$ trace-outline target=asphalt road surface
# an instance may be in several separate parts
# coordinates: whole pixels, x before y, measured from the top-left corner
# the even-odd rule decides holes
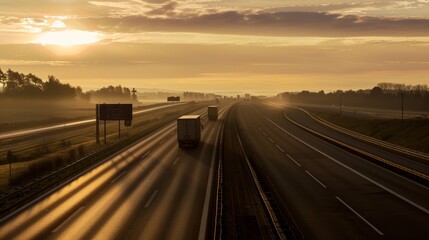
[[[215,184],[211,181],[220,131],[226,110],[232,105],[223,104],[219,121],[209,121],[203,116],[204,128],[200,145],[194,149],[179,149],[176,138],[176,123],[167,125],[116,155],[47,193],[0,220],[0,239],[204,239],[207,219],[211,217],[208,210],[211,191]],[[246,155],[266,177],[281,200],[282,209],[287,209],[297,228],[295,234],[298,239],[427,239],[429,235],[429,189],[330,144],[306,132],[286,120],[282,114],[291,114],[296,122],[312,124],[305,114],[297,114],[287,108],[246,101],[234,106],[234,116]],[[258,202],[255,198],[247,198],[245,194],[254,195],[251,188],[238,189],[240,185],[246,185],[246,170],[233,170],[226,175],[242,174],[237,178],[229,178],[228,192],[233,192],[235,188],[244,193],[225,197],[233,206],[236,202],[240,208],[232,208],[231,221],[240,216],[231,232],[234,236],[243,236],[253,232],[262,237],[264,225],[259,222],[257,208],[244,208]],[[229,159],[242,158],[237,145],[232,141],[225,147],[229,154]],[[314,130],[330,134],[317,125],[312,125]],[[389,158],[407,161],[394,154],[389,153]],[[242,164],[235,162],[232,169],[245,168]],[[231,129],[226,128],[225,136],[232,139]],[[206,113],[205,108],[198,113]]]
[[[237,120],[240,134],[243,140],[248,156],[260,165],[274,187],[276,192],[281,196],[282,202],[294,219],[302,237],[306,239],[427,239],[429,235],[429,189],[413,182],[336,147],[308,133],[285,120],[283,113],[290,110],[260,103],[243,102],[238,105]],[[294,119],[299,122],[309,122],[303,114],[295,114]]]
[[[213,167],[214,157],[214,151],[224,115],[222,111],[219,120],[215,122],[203,120],[204,128],[202,135],[202,141],[196,149],[178,149],[175,122],[169,124],[132,146],[72,180],[37,199],[10,215],[0,220],[0,239],[7,239],[193,239],[197,239],[205,234],[205,223],[207,219],[209,191],[207,191],[210,173]],[[230,107],[223,105],[221,109]],[[198,113],[206,112],[206,108]]]

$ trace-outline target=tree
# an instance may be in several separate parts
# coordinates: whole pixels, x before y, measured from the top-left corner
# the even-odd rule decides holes
[[[43,84],[43,91],[46,97],[51,98],[73,98],[77,95],[76,94],[75,88],[72,87],[68,84],[61,84],[60,82],[55,76],[49,75],[48,77],[48,81]]]
[[[373,96],[381,96],[383,94],[383,90],[379,87],[374,87],[373,89],[372,87],[370,94]]]
[[[7,77],[5,73],[4,75],[4,73],[1,69],[0,67],[0,82],[2,85],[2,92],[6,91],[5,90],[6,83],[7,81]]]

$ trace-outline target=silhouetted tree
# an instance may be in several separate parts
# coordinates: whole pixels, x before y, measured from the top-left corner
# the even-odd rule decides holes
[[[48,77],[48,81],[43,84],[43,88],[45,96],[49,98],[73,98],[77,95],[76,94],[75,88],[73,88],[68,84],[61,84],[59,80],[50,74]]]
[[[7,77],[5,73],[1,70],[1,67],[0,69],[0,82],[2,85],[2,92],[6,91],[5,90],[6,83],[7,81]]]
[[[280,99],[286,100],[290,102],[299,103],[320,104],[331,105],[337,105],[339,101],[339,95],[341,94],[342,105],[349,106],[385,108],[396,109],[400,106],[401,100],[401,93],[404,93],[404,107],[409,110],[429,110],[429,93],[427,85],[409,85],[385,82],[377,84],[374,88],[365,90],[360,89],[356,91],[349,90],[344,92],[339,90],[331,93],[324,93],[323,91],[315,92],[303,91],[299,93],[283,93],[278,95]]]
[[[370,94],[373,96],[380,96],[384,93],[383,92],[381,88],[376,86],[377,87],[372,88]]]

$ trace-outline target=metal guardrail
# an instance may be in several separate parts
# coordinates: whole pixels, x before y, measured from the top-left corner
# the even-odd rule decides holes
[[[17,206],[18,204],[38,195],[43,191],[61,183],[65,180],[76,174],[86,168],[86,167],[93,166],[97,163],[113,155],[119,154],[122,150],[135,144],[142,138],[164,125],[174,120],[177,116],[170,116],[170,117],[152,126],[138,134],[123,139],[115,142],[88,155],[72,163],[50,173],[46,175],[33,180],[33,181],[21,187],[17,187],[12,193],[7,193],[0,197],[0,214],[3,214],[12,208]]]
[[[241,149],[252,177],[254,184],[255,184],[262,202],[265,209],[268,214],[269,219],[273,229],[273,233],[275,234],[278,239],[285,240],[287,239],[285,232],[284,232],[279,220],[273,207],[271,203],[272,197],[267,196],[266,192],[263,187],[261,179],[258,176],[256,172],[246,154],[243,147],[241,139],[238,133],[237,129],[236,130],[237,134],[237,138]],[[237,128],[235,124],[234,123],[235,128]]]
[[[0,198],[0,212],[3,212],[21,202],[36,195],[41,191],[55,185],[89,166],[98,162],[107,157],[112,156],[113,153],[116,153],[120,150],[138,141],[141,136],[136,134],[135,136],[115,142],[108,146],[101,148],[87,156],[84,157],[74,162],[44,176],[40,177],[29,183],[19,188],[12,192],[5,195]]]
[[[389,119],[401,119],[402,115],[401,111],[395,110],[390,110],[371,108],[367,108],[348,106],[343,105],[342,110],[344,113],[353,114],[378,118]],[[334,112],[338,112],[339,106],[337,105],[330,105],[308,104],[295,104],[293,105],[298,106],[316,109],[322,109],[326,111]],[[408,111],[404,111],[404,115],[403,115],[405,119],[429,119],[429,112],[422,111],[418,112]]]
[[[404,166],[397,164],[385,159],[352,146],[339,141],[335,139],[324,135],[302,125],[298,123],[290,118],[284,113],[283,116],[289,121],[295,125],[316,136],[333,144],[357,155],[376,164],[399,174],[410,179],[420,183],[426,186],[429,186],[429,176]]]
[[[319,117],[314,115],[306,110],[301,108],[293,108],[300,110],[304,112],[316,121],[330,128],[352,137],[362,140],[380,147],[382,147],[391,151],[395,151],[401,154],[408,155],[419,159],[424,160],[424,163],[429,164],[429,154],[427,154],[414,150],[403,147],[390,143],[373,138],[344,128],[329,122]]]

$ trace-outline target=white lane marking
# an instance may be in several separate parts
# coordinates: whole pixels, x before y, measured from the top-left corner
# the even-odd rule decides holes
[[[23,211],[25,209],[39,201],[47,196],[64,187],[75,181],[84,175],[91,172],[98,167],[114,159],[114,157],[119,156],[130,149],[147,140],[154,136],[156,132],[157,133],[161,132],[160,130],[158,131],[153,133],[136,142],[135,142],[110,156],[105,158],[87,169],[79,173],[73,177],[68,180],[61,183],[57,186],[37,197],[23,206],[14,211],[0,219],[0,223]],[[167,125],[166,128],[167,128],[174,125]]]
[[[158,188],[157,190],[155,190],[151,196],[148,201],[145,205],[144,208],[148,208],[156,196],[158,192]]]
[[[122,172],[111,181],[111,183],[113,183],[118,179],[124,174],[125,174],[126,170]]]
[[[280,147],[280,146],[276,144],[276,147],[281,151],[284,153],[286,152]]]
[[[56,228],[51,232],[54,233],[61,229],[64,226],[72,219],[81,211],[85,208],[82,206],[71,215],[63,222]]]
[[[361,173],[342,163],[330,156],[310,145],[284,129],[269,119],[265,118],[269,121],[274,125],[287,134],[305,145],[310,148],[326,157],[336,163],[354,173],[386,191],[400,199],[406,202],[427,214],[429,214],[429,210],[410,200],[387,187],[381,184]]]
[[[373,225],[367,220],[352,208],[347,204],[340,198],[337,195],[336,197],[337,199],[350,210],[360,218],[372,228],[380,235],[385,235]]]
[[[263,132],[263,136],[264,134],[267,138],[268,136],[263,130],[262,134]]]
[[[178,156],[173,163],[174,166],[177,162],[178,162],[179,158]]]
[[[296,164],[300,167],[302,167],[299,163],[288,154],[286,154],[289,159],[290,159]]]
[[[324,184],[311,174],[311,173],[306,170],[304,171],[310,176],[322,186],[322,187],[327,188]]]
[[[160,145],[165,142],[166,139],[165,138],[163,139],[159,142],[159,146]]]
[[[268,138],[273,144],[274,142],[269,136]]]
[[[141,158],[142,159],[146,158],[151,152],[152,151],[149,151],[145,153]]]

